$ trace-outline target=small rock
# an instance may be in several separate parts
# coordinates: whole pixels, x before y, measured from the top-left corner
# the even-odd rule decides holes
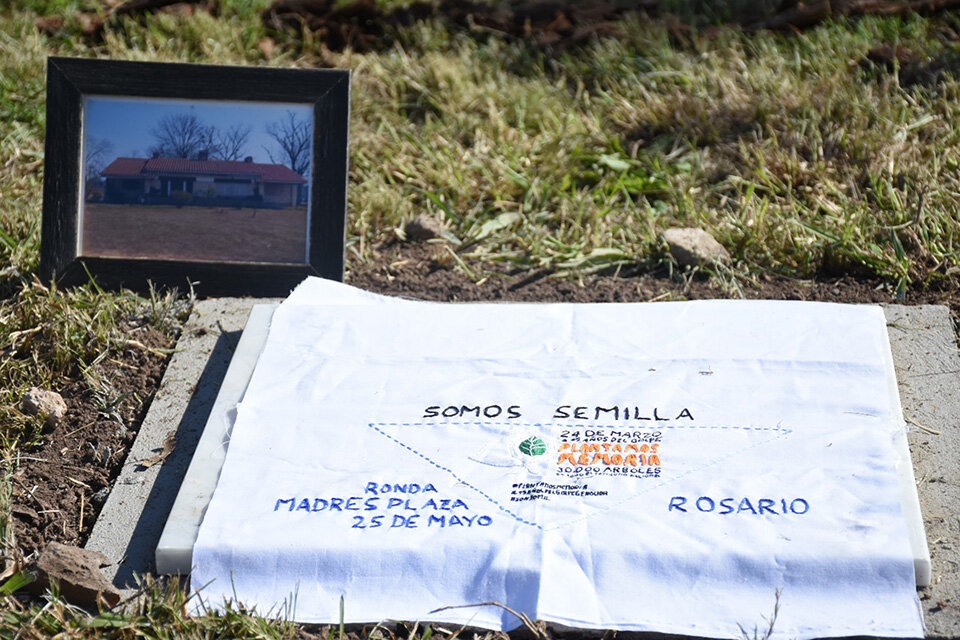
[[[725,264],[730,263],[730,256],[726,249],[708,233],[698,228],[671,228],[663,232],[663,239],[668,243],[670,255],[682,266],[695,266],[717,262]]]
[[[109,496],[111,490],[110,487],[105,487],[95,492],[91,497],[91,503],[95,506],[100,506],[104,504]]]
[[[37,579],[31,586],[37,592],[48,589],[54,582],[58,584],[59,592],[64,599],[73,604],[90,608],[97,608],[100,600],[108,606],[113,607],[121,600],[121,594],[103,575],[100,568],[112,564],[106,557],[99,553],[51,541],[39,557],[36,567]]]
[[[103,29],[103,19],[95,13],[90,13],[76,12],[75,16],[80,26],[82,32],[85,36],[94,37],[99,36]]]
[[[406,224],[404,228],[404,234],[407,241],[418,242],[422,242],[431,239],[440,237],[443,232],[443,227],[440,221],[430,216],[421,214]]]
[[[37,17],[34,22],[37,29],[43,33],[50,35],[56,35],[59,30],[63,27],[64,21],[63,16],[57,15]]]
[[[67,408],[65,402],[60,394],[55,392],[34,387],[27,391],[21,401],[21,412],[30,415],[39,415],[44,417],[48,426],[54,427],[61,422],[66,413]]]
[[[261,52],[264,57],[264,59],[269,60],[273,58],[276,52],[277,48],[276,42],[271,37],[263,37],[258,42],[256,46]]]

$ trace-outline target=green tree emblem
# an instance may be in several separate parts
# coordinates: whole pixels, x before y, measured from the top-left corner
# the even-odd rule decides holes
[[[519,449],[523,454],[531,456],[536,456],[544,454],[546,451],[546,445],[541,439],[535,436],[531,436],[519,444]]]

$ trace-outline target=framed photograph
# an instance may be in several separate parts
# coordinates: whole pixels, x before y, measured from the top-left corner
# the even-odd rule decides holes
[[[200,296],[284,296],[309,274],[342,281],[345,233],[350,71],[319,69],[303,70],[94,60],[50,57],[47,69],[47,127],[40,277],[69,286],[94,279],[103,288],[193,287]]]

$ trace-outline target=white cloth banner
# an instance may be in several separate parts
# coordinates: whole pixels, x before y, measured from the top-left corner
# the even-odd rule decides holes
[[[195,543],[193,580],[207,606],[232,600],[305,622],[339,622],[342,595],[345,621],[422,620],[509,630],[521,622],[498,606],[435,609],[494,601],[538,619],[576,627],[650,631],[728,638],[765,628],[780,594],[773,638],[854,636],[921,637],[922,623],[893,447],[903,427],[883,313],[878,307],[792,302],[713,301],[641,304],[442,304],[389,299],[320,279],[308,279],[276,311],[263,352],[238,412],[222,473]]]

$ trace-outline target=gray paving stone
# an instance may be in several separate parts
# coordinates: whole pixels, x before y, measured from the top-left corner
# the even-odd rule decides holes
[[[911,430],[908,435],[921,506],[931,557],[933,575],[931,585],[920,592],[928,638],[960,638],[960,354],[948,308],[941,306],[890,306],[885,307],[891,344],[905,418]]]

